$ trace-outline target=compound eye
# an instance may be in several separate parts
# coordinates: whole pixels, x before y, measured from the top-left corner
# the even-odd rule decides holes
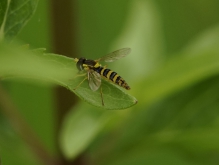
[[[87,59],[83,58],[80,58],[77,63],[78,64],[76,64],[79,71],[85,70],[84,69],[83,65],[85,60]]]

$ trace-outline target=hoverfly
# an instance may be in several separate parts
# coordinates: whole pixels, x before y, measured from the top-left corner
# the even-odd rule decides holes
[[[126,82],[126,81],[115,72],[111,70],[101,66],[100,61],[111,62],[112,62],[121,58],[124,57],[130,53],[131,49],[129,48],[122,48],[104,56],[103,57],[96,60],[92,60],[83,58],[75,58],[74,60],[79,71],[79,72],[84,71],[88,72],[87,73],[87,75],[83,80],[83,81],[79,83],[79,85],[73,90],[75,90],[88,78],[89,86],[93,92],[99,89],[101,85],[101,79],[102,77],[128,90],[130,89],[129,85]],[[100,90],[101,98],[103,107],[104,105],[104,103],[102,93],[102,87]]]

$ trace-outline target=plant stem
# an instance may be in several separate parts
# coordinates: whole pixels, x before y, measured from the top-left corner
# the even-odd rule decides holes
[[[56,162],[53,157],[48,152],[37,137],[35,133],[29,126],[21,115],[20,115],[19,111],[14,104],[7,92],[5,91],[1,85],[0,86],[0,106],[2,107],[1,109],[6,118],[8,119],[14,129],[22,138],[25,141],[32,151],[38,158],[43,164],[48,165],[53,165],[57,164],[57,160]]]

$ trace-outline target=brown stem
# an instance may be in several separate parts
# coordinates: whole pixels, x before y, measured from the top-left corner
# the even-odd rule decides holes
[[[51,0],[50,2],[51,6],[51,9],[52,29],[54,52],[54,53],[61,54],[68,56],[74,56],[79,54],[78,51],[77,38],[76,34],[78,33],[77,26],[77,21],[76,17],[78,12],[77,1],[72,0],[68,0],[58,1]],[[56,92],[57,96],[57,136],[58,137],[59,131],[63,121],[64,117],[73,105],[75,105],[78,100],[76,96],[71,92],[62,87],[58,87]],[[66,160],[61,151],[60,150],[59,146],[58,145],[60,156],[61,156],[60,165],[70,165],[75,164],[80,165],[84,165],[84,159],[83,154],[79,156],[76,160],[70,161],[72,160]],[[57,140],[57,145],[58,143],[58,139]]]

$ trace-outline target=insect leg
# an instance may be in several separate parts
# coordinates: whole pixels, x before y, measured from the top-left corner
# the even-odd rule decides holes
[[[88,73],[84,73],[78,72],[78,73],[73,79],[77,78],[78,77],[84,76]]]
[[[102,87],[100,87],[100,93],[102,102],[102,106],[104,106],[104,104],[102,92]]]
[[[77,75],[70,79],[68,80],[71,81],[72,81],[78,77],[85,76],[87,74],[85,73],[80,73],[80,71]],[[72,88],[71,89],[72,84],[66,86],[69,90],[73,89]],[[74,89],[73,90],[77,89],[76,88]]]
[[[86,77],[72,90],[76,90],[88,77]]]

